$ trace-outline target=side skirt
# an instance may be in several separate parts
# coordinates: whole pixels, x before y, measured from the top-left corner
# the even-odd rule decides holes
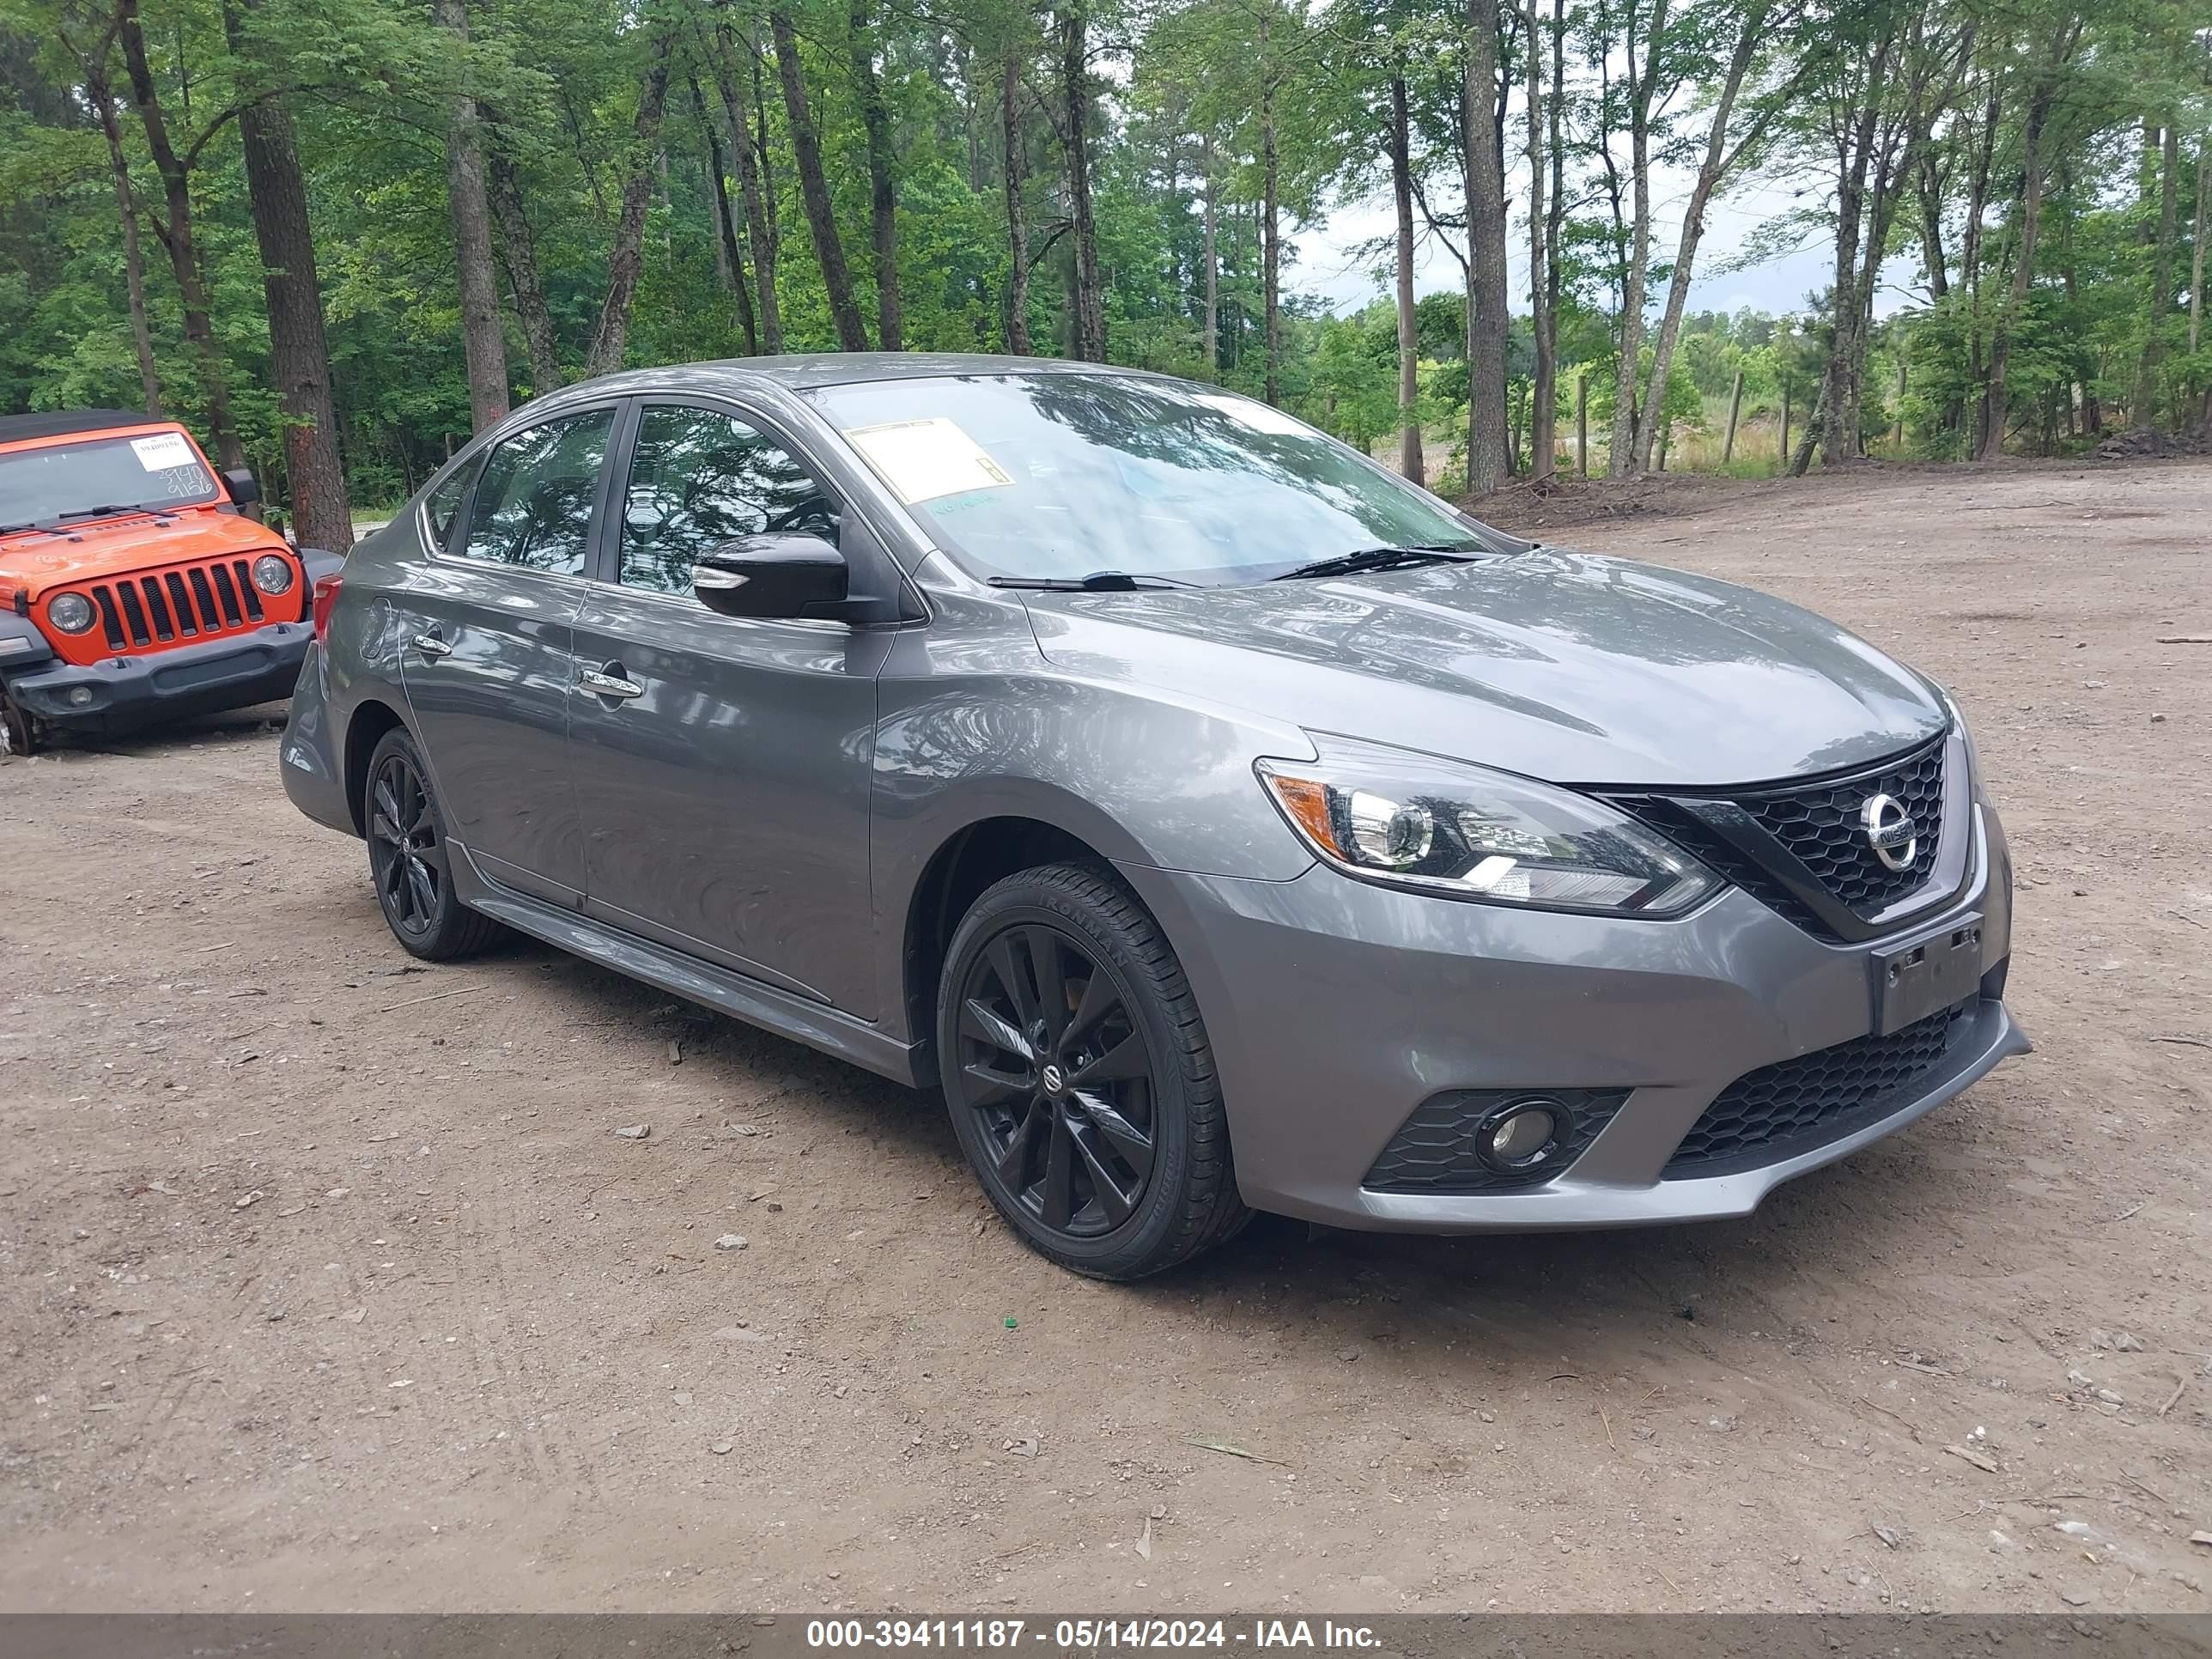
[[[925,1058],[919,1047],[901,1042],[850,1016],[614,928],[607,924],[515,891],[483,875],[466,848],[449,842],[457,897],[465,904],[530,936],[607,968],[913,1087],[926,1086],[919,1062]]]

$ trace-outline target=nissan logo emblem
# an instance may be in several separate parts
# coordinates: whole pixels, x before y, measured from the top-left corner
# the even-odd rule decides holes
[[[1888,793],[1877,793],[1866,799],[1861,811],[1861,819],[1868,845],[1882,865],[1893,872],[1904,872],[1911,866],[1917,853],[1917,830],[1914,821],[1900,802]]]

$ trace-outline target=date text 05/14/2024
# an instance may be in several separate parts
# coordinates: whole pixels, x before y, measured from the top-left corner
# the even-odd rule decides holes
[[[897,1619],[844,1618],[807,1621],[806,1644],[814,1649],[1020,1649],[1035,1646],[1063,1652],[1091,1652],[1116,1649],[1370,1649],[1380,1645],[1380,1638],[1369,1626],[1324,1619],[1255,1619],[1236,1623],[1222,1618]]]

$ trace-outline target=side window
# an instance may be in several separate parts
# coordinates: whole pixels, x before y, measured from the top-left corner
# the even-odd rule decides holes
[[[613,410],[599,408],[549,422],[507,438],[492,452],[483,468],[471,511],[465,553],[469,558],[553,574],[580,575],[586,567],[591,514],[599,477],[606,454]]]
[[[479,456],[456,468],[428,492],[424,500],[424,511],[434,546],[443,549],[450,541],[453,522],[482,459]]]
[[[693,407],[664,404],[647,406],[641,420],[624,502],[621,547],[621,581],[627,586],[681,595],[691,592],[690,569],[697,559],[733,538],[776,530],[809,531],[836,542],[838,509],[798,461],[767,436],[732,416]]]

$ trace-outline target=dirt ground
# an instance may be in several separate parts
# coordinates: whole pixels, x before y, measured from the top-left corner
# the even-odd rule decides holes
[[[2203,1609],[2212,1562],[2212,1223],[2204,1177],[2212,1088],[2212,646],[2159,641],[2212,633],[2212,463],[1967,472],[1874,469],[1790,484],[1584,491],[1495,516],[1582,523],[1560,538],[1747,580],[1832,613],[1950,683],[1972,714],[2021,868],[2011,998],[2039,1047],[1905,1134],[1780,1191],[1744,1223],[1576,1237],[1390,1241],[1267,1221],[1199,1267],[1132,1291],[1078,1281],[1030,1255],[987,1214],[937,1103],[532,945],[435,972],[410,964],[380,922],[358,845],[309,826],[281,796],[269,711],[0,769],[0,1607],[14,1609]]]

